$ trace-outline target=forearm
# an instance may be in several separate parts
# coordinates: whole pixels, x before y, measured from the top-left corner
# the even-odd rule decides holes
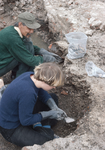
[[[34,53],[37,55],[40,50],[41,49],[37,46],[33,45],[34,49]]]
[[[46,103],[49,107],[50,109],[54,109],[58,108],[58,107],[53,99],[54,98],[49,98],[47,102]]]
[[[23,117],[25,118],[20,118],[20,121],[23,126],[29,126],[35,124],[33,123],[41,122],[42,118],[42,115],[40,113],[36,113],[36,114],[29,115],[29,117],[27,117],[27,115]]]
[[[11,55],[11,57],[15,58],[15,59],[21,63],[24,63],[31,67],[33,67],[33,68],[41,63],[43,63],[43,57],[41,56],[36,56],[30,53],[22,43],[14,43],[14,45],[12,45],[12,46],[9,50],[9,51]]]
[[[59,116],[59,120],[61,116],[61,120],[67,116],[66,112],[61,109],[56,105],[55,101],[51,98],[49,98],[46,104],[48,105],[51,110],[59,111],[58,112]]]
[[[38,101],[39,99],[42,103],[46,104],[49,98],[51,98],[51,95],[46,91],[42,89],[40,89],[38,93]]]

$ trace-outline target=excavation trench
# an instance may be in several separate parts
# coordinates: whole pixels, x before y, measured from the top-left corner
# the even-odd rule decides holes
[[[90,87],[88,83],[84,80],[83,81],[83,76],[78,75],[74,74],[71,73],[69,69],[69,71],[66,71],[66,66],[65,68],[63,63],[59,65],[61,67],[63,71],[66,75],[65,80],[65,84],[63,87],[57,88],[49,92],[54,92],[59,98],[59,107],[65,111],[69,117],[77,119],[76,120],[76,121],[72,123],[68,124],[64,122],[66,121],[58,121],[57,125],[54,128],[53,126],[54,133],[61,137],[65,137],[76,130],[78,126],[77,125],[78,121],[84,116],[84,114],[89,112],[89,105],[91,104],[91,100],[89,94],[90,96]],[[54,42],[55,40],[53,39],[56,39],[51,37],[54,37],[52,33],[49,33],[47,26],[42,26],[42,28],[38,30],[38,36],[36,32],[32,37],[32,40],[35,45],[37,45],[42,48],[48,49],[48,45]],[[44,41],[47,41],[46,44]],[[43,37],[43,40],[42,39]]]
[[[54,132],[61,137],[65,137],[76,130],[78,126],[77,125],[78,121],[83,117],[86,112],[87,114],[89,110],[89,106],[91,102],[91,99],[89,97],[89,87],[86,82],[87,81],[83,81],[79,82],[78,80],[79,76],[71,75],[70,74],[69,80],[70,80],[69,84],[65,84],[62,88],[57,89],[54,91],[53,92],[57,94],[59,98],[59,107],[65,111],[69,117],[75,118],[76,120],[77,121],[69,124],[68,124],[63,121],[58,121],[57,125],[53,128]],[[75,81],[74,83],[72,82]]]
[[[105,144],[101,141],[104,141],[104,135],[105,131],[104,126],[104,104],[105,96],[104,91],[105,87],[104,83],[104,79],[97,78],[91,77],[91,78],[86,75],[85,65],[88,60],[92,60],[96,64],[102,69],[104,70],[104,46],[104,27],[102,32],[99,28],[94,29],[90,28],[92,27],[91,25],[88,30],[86,23],[88,23],[87,20],[85,19],[87,21],[82,23],[81,26],[79,21],[78,23],[79,27],[72,28],[72,23],[69,32],[74,31],[82,30],[80,29],[84,28],[83,31],[89,31],[89,35],[91,30],[93,35],[88,36],[87,49],[88,51],[83,58],[70,61],[67,62],[66,57],[64,63],[60,64],[60,66],[66,75],[65,79],[65,84],[63,87],[57,88],[51,91],[52,92],[56,93],[59,98],[59,107],[65,111],[69,117],[75,118],[76,121],[67,125],[64,121],[59,121],[54,128],[53,126],[54,133],[61,137],[64,137],[65,144],[63,145],[59,142],[62,142],[62,139],[56,140],[54,142],[55,144],[50,145],[52,149],[64,149],[69,148],[74,149],[77,147],[84,149],[84,147],[88,149],[94,147],[100,149]],[[32,35],[32,39],[33,43],[41,48],[48,49],[48,46],[53,43],[62,39],[64,43],[65,36],[60,37],[59,33],[53,32],[49,31],[48,24],[45,24],[43,20],[41,28]],[[16,21],[15,18],[20,11],[28,10],[26,6],[21,7],[17,7],[17,11],[13,10],[15,6],[15,0],[5,0],[4,6],[5,14],[1,15],[1,19],[2,23],[5,27],[12,24]],[[46,18],[46,10],[43,5],[43,2],[38,0],[35,5],[36,6],[35,10],[33,9],[32,13],[38,14],[37,18],[40,19],[40,11],[42,8],[42,19],[46,21],[45,16]],[[21,150],[21,148],[16,146],[13,144],[9,143],[0,135],[0,146],[3,150],[5,149],[14,150]],[[69,7],[76,6],[74,10],[80,12],[76,16],[73,16],[73,20],[76,19],[80,20],[81,18],[77,16],[82,15],[84,18],[83,12],[86,12],[85,7],[85,2],[81,10],[76,9],[82,4],[76,3]],[[11,71],[3,76],[4,82],[6,84],[11,83]],[[91,1],[89,1],[89,9],[90,15],[88,19],[92,19],[93,12],[95,13],[95,9],[92,11],[93,4],[91,7]],[[53,49],[57,49],[57,53],[61,56],[65,57],[66,55],[61,51],[59,47],[55,48]],[[96,9],[100,4],[94,2]],[[74,133],[74,136],[69,136],[71,132]],[[45,147],[40,147],[46,149],[47,147],[45,143]],[[101,16],[98,19],[98,15],[96,20],[100,20]],[[55,18],[54,21],[55,21],[54,25],[57,25]],[[30,5],[26,4],[30,10]],[[71,9],[71,15],[73,9]],[[50,12],[49,10],[48,14],[49,16]],[[67,135],[69,138],[66,139]],[[75,137],[77,140],[74,141]],[[65,20],[67,21],[69,19],[69,18]],[[68,147],[66,146],[68,142]],[[7,22],[7,25],[4,23]],[[12,15],[14,12],[14,16]],[[60,26],[61,28],[60,24],[57,24]],[[56,31],[58,31],[58,27]],[[64,9],[67,10],[67,8]],[[61,4],[60,7],[61,9]]]

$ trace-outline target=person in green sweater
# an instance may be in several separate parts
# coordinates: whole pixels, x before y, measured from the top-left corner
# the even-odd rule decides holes
[[[30,39],[31,34],[35,32],[33,31],[41,26],[40,24],[36,22],[35,17],[32,13],[26,12],[24,12],[18,15],[18,22],[13,26],[9,26],[0,31],[0,77],[4,75],[11,70],[12,70],[13,75],[15,72],[15,76],[17,77],[23,73],[29,71],[33,71],[34,67],[44,62],[59,62],[63,60],[57,55],[53,53],[48,52],[48,51],[33,45],[32,41]]]

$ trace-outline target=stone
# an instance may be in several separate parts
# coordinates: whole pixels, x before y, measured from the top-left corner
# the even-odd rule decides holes
[[[14,6],[13,11],[17,11],[18,9],[19,8],[15,7]]]
[[[92,30],[87,30],[85,33],[86,35],[91,36],[93,35],[94,31]]]
[[[93,17],[89,19],[89,21],[88,22],[90,26],[93,22],[93,21],[97,20]]]
[[[94,28],[95,27],[99,27],[102,23],[102,21],[98,20],[96,20],[92,22],[91,26]]]
[[[105,22],[103,22],[100,27],[100,30],[105,31]]]
[[[1,0],[0,1],[0,6],[4,6],[4,2]]]
[[[68,45],[66,41],[59,41],[55,42],[62,52],[68,49]]]
[[[4,12],[4,7],[0,7],[0,14],[3,14]]]
[[[18,7],[20,3],[21,2],[17,1],[15,3],[16,7]]]
[[[28,5],[29,4],[32,4],[33,2],[33,0],[27,0]]]
[[[20,0],[20,4],[22,8],[26,3],[26,1],[24,0]]]

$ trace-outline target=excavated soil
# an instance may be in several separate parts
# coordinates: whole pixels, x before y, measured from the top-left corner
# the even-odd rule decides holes
[[[57,125],[53,128],[53,129],[57,135],[61,136],[59,137],[64,137],[68,135],[74,131],[78,127],[77,124],[77,123],[81,117],[82,118],[84,115],[85,112],[86,114],[89,110],[89,104],[91,103],[91,99],[89,99],[89,86],[87,86],[85,81],[84,80],[82,84],[81,82],[81,86],[78,82],[74,84],[80,85],[80,87],[77,87],[71,83],[67,85],[66,84],[62,87],[52,91],[55,93],[56,93],[59,98],[59,107],[65,111],[69,117],[77,119],[76,120],[76,121],[72,123],[68,124],[64,121],[58,121]],[[72,76],[70,78],[72,81]],[[78,76],[76,77],[75,78],[75,79],[79,77]]]

